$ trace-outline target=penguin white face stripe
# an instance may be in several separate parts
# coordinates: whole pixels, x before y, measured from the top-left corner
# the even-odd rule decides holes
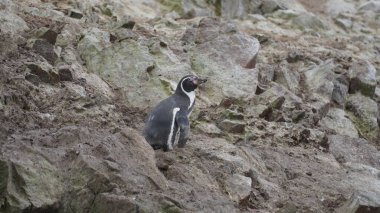
[[[188,109],[190,109],[194,102],[195,98],[195,93],[194,91],[188,92],[184,90],[183,85],[182,85],[185,80],[190,78],[192,77],[190,77],[183,79],[183,81],[181,83],[181,88],[183,92],[187,95],[190,101],[190,103],[188,107]]]
[[[173,114],[172,117],[172,121],[170,131],[167,142],[168,149],[171,150],[173,149],[171,141],[173,141],[170,139],[172,139],[174,131],[174,127],[176,114],[180,109],[181,108],[174,108],[172,114]]]

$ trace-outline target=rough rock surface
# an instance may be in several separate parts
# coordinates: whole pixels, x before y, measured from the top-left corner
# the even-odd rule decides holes
[[[379,1],[371,0],[346,1],[340,0],[313,1],[301,0],[123,0],[62,1],[50,0],[18,1],[0,0],[0,212],[214,212],[360,212],[366,210],[378,213],[380,206],[380,135],[379,131],[380,115],[380,40]],[[189,72],[208,78],[208,82],[197,90],[196,107],[191,116],[191,133],[189,143],[182,149],[176,147],[170,152],[154,151],[140,134],[149,109],[173,92],[179,79]]]

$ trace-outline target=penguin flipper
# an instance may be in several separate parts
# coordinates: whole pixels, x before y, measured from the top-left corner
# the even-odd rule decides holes
[[[178,142],[178,146],[179,148],[183,148],[185,146],[189,136],[190,126],[189,120],[187,115],[185,112],[181,112],[177,114],[176,118],[176,122],[180,130],[180,134]]]

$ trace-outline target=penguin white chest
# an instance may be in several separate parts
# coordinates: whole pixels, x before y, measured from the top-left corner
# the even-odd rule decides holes
[[[193,104],[195,100],[195,92],[193,91],[189,92],[185,92],[185,94],[188,96],[190,104],[189,102],[188,110],[189,109],[190,109]]]
[[[172,112],[172,117],[170,129],[169,135],[167,141],[167,145],[169,150],[172,150],[173,149],[171,141],[172,141],[172,139],[174,132],[174,128],[176,115],[179,110],[180,112],[180,108],[174,108]]]

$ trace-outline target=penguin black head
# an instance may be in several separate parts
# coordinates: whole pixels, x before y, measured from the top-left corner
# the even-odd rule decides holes
[[[180,80],[177,86],[176,93],[182,93],[191,92],[195,90],[199,85],[206,82],[208,80],[206,79],[202,79],[194,75],[186,75]]]

